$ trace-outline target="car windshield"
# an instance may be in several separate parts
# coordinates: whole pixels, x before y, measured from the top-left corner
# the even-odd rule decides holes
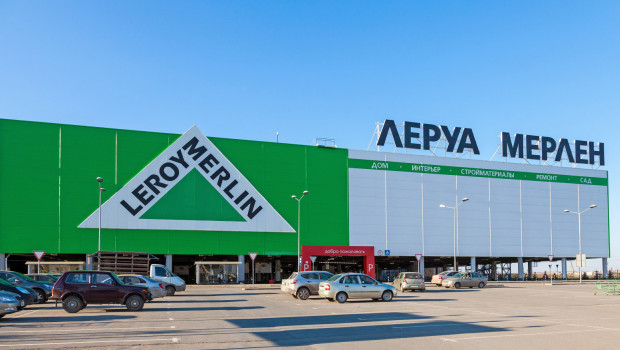
[[[32,282],[37,282],[37,281],[29,277],[18,272],[10,272],[13,274],[25,280]]]
[[[328,282],[337,280],[339,278],[343,275],[340,274],[339,275],[335,275],[330,278],[327,280]]]
[[[438,275],[442,276],[446,275],[452,272],[450,271],[446,271],[442,272]]]
[[[406,275],[405,273],[405,278],[414,279],[420,279],[422,278],[421,274],[417,273],[407,273]]]

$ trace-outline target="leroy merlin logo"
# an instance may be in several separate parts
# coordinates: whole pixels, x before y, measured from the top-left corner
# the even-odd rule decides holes
[[[194,126],[179,138],[107,201],[102,206],[101,226],[104,228],[139,229],[270,232],[296,232],[253,186],[198,128]],[[80,228],[97,228],[99,216],[98,209],[79,225]]]

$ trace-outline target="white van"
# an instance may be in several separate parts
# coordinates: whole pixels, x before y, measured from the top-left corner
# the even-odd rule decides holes
[[[184,280],[167,269],[164,265],[158,264],[152,264],[150,267],[150,278],[154,280],[162,282],[165,284],[166,292],[168,296],[174,295],[178,291],[186,291],[186,284]]]

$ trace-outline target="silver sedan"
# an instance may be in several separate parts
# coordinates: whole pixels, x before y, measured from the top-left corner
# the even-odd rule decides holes
[[[376,300],[391,301],[393,297],[397,295],[397,291],[395,287],[390,285],[384,284],[379,282],[367,275],[363,274],[349,273],[336,275],[326,281],[319,284],[319,295],[326,298],[330,301],[336,300],[340,303],[344,303],[349,299],[369,298]]]
[[[480,288],[484,288],[488,282],[488,278],[485,276],[477,272],[469,272],[467,273],[458,273],[451,277],[443,279],[442,286],[446,288],[454,287],[455,288],[467,287],[471,288],[476,287]]]
[[[118,275],[119,279],[125,284],[132,285],[147,287],[152,298],[160,298],[166,296],[166,290],[164,284],[153,280],[148,277],[140,275]]]

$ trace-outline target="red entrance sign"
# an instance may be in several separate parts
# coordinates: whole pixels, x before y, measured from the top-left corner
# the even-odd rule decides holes
[[[374,246],[301,246],[302,254],[302,262],[301,271],[309,271],[311,268],[311,256],[363,256],[364,272],[371,277],[375,277],[375,265]]]

